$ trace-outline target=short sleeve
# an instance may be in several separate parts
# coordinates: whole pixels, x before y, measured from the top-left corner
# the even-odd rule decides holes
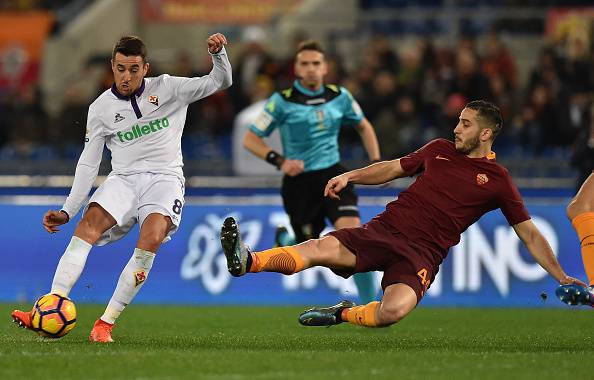
[[[530,216],[525,206],[519,191],[511,179],[510,175],[505,171],[504,183],[498,197],[498,205],[510,226],[523,222],[530,219]]]
[[[264,108],[259,114],[254,123],[249,126],[249,129],[254,133],[260,137],[265,137],[270,135],[275,128],[282,122],[283,118],[282,105],[284,101],[278,93],[274,93],[268,100]]]
[[[400,159],[400,163],[403,169],[407,174],[407,175],[412,176],[421,172],[424,170],[424,164],[425,158],[431,155],[435,148],[439,145],[441,140],[433,140],[429,142],[422,147],[415,151],[401,158]]]
[[[342,96],[344,97],[343,102],[344,111],[343,116],[343,125],[358,125],[365,116],[360,106],[349,91],[345,88],[341,87]]]

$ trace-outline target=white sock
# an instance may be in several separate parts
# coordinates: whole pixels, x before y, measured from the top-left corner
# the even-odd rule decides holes
[[[73,236],[70,242],[60,260],[56,269],[51,288],[51,293],[56,293],[63,296],[67,296],[83,271],[88,255],[92,247],[92,245],[81,239],[76,236]]]
[[[134,253],[122,272],[120,276],[115,290],[104,313],[100,319],[108,323],[113,324],[127,305],[131,302],[142,286],[146,279],[151,268],[156,255],[154,253],[137,248],[135,248]]]

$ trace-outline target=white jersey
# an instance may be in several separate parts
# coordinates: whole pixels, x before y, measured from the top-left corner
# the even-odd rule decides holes
[[[79,210],[87,196],[98,173],[104,145],[111,151],[112,174],[125,175],[140,173],[158,173],[175,175],[183,180],[181,141],[188,105],[217,91],[228,87],[232,84],[231,67],[224,47],[219,53],[212,55],[213,68],[208,75],[195,78],[175,77],[167,75],[151,78],[144,78],[142,85],[132,96],[128,97],[120,95],[114,86],[100,95],[89,107],[85,142],[85,146],[77,165],[73,185],[67,199],[62,208],[72,218]]]

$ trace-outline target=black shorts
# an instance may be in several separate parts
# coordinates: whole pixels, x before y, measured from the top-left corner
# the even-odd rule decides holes
[[[324,197],[324,190],[327,183],[330,179],[347,171],[339,163],[328,168],[315,171],[306,172],[293,177],[287,176],[283,177],[281,193],[285,210],[290,218],[292,227],[296,234],[297,242],[301,242],[311,238],[317,238],[326,225],[325,218],[327,218],[334,224],[337,219],[344,216],[360,217],[357,205],[357,196],[351,183],[339,193],[340,200]]]
[[[328,233],[335,237],[356,256],[356,265],[352,271],[334,271],[339,275],[346,278],[355,273],[374,271],[384,271],[381,284],[383,291],[389,285],[400,283],[410,286],[415,292],[417,296],[417,303],[421,300],[427,290],[437,274],[439,267],[424,258],[423,253],[429,253],[427,248],[411,241],[398,230],[387,227],[376,218],[358,228],[346,228]]]

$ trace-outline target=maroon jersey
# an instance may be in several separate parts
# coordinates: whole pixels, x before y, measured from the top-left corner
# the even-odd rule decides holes
[[[521,197],[508,172],[504,167],[495,162],[494,153],[484,158],[470,158],[457,151],[453,142],[443,139],[438,139],[430,142],[418,150],[400,159],[401,166],[408,175],[420,174],[412,185],[402,192],[397,199],[388,204],[385,211],[375,218],[380,221],[393,226],[410,240],[429,248],[431,253],[421,253],[435,265],[439,265],[445,257],[449,248],[459,242],[461,233],[474,223],[484,214],[500,207],[510,226],[530,219]]]

